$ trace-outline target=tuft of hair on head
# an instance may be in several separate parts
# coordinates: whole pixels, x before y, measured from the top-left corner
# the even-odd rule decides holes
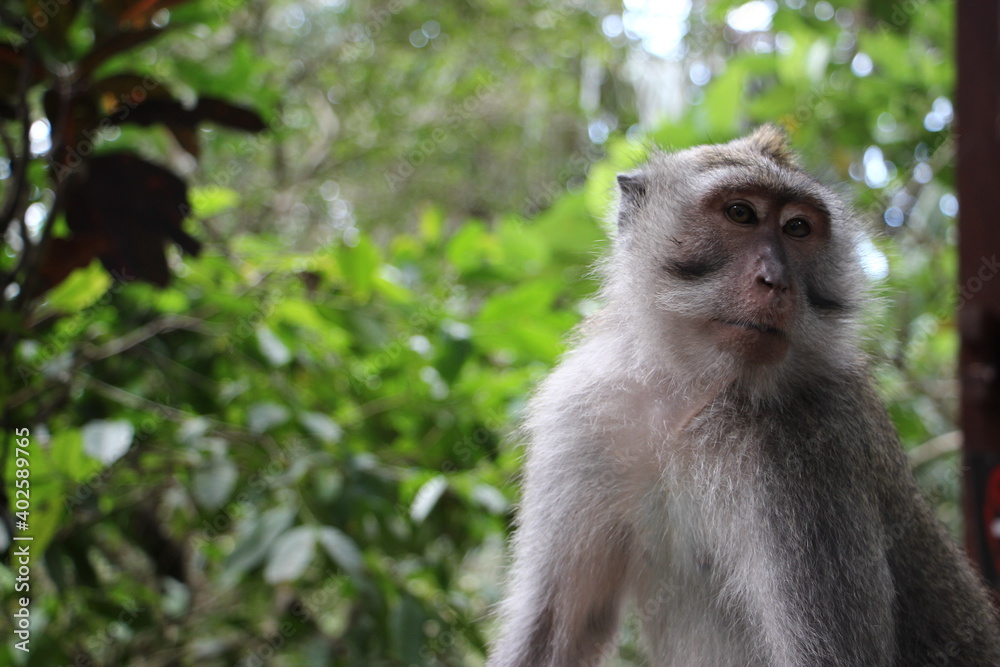
[[[799,166],[797,156],[790,147],[787,135],[783,129],[772,123],[765,123],[743,140],[747,146],[766,157],[770,158],[781,166],[795,169]]]

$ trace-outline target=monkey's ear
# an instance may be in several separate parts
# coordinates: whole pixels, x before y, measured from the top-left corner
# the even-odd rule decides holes
[[[641,208],[646,196],[646,176],[642,173],[631,173],[629,174],[619,174],[617,180],[621,193],[618,224],[622,226],[631,214]]]
[[[776,162],[781,166],[794,167],[798,166],[797,157],[788,144],[788,138],[784,130],[771,123],[767,123],[758,128],[754,133],[747,137],[747,141],[753,149]]]

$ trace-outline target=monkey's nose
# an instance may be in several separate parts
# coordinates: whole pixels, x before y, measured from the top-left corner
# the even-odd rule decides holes
[[[780,292],[784,292],[788,291],[788,286],[782,275],[774,273],[768,272],[759,274],[757,278],[758,284],[762,285],[768,289]]]
[[[762,248],[752,269],[756,279],[756,287],[764,289],[771,294],[775,294],[787,292],[789,287],[788,267],[782,249],[773,244],[769,244]]]

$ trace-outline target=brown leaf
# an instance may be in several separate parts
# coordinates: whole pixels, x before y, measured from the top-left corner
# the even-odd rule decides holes
[[[52,134],[55,144],[51,152],[53,171],[57,180],[61,180],[93,152],[99,134],[98,129],[100,121],[96,103],[92,97],[85,91],[64,100],[56,89],[48,89],[43,96],[43,107],[47,117],[52,125]]]
[[[167,128],[175,138],[180,146],[192,155],[198,157],[200,153],[197,133],[194,125],[180,124],[185,120],[183,107],[158,80],[150,76],[145,76],[135,73],[120,73],[95,82],[91,87],[91,91],[105,113],[113,123],[123,123],[131,121],[143,125],[148,125],[161,120],[168,123]],[[157,103],[147,105],[151,100]]]
[[[133,26],[134,27],[148,25],[156,13],[160,10],[187,2],[190,0],[137,0],[121,15],[119,23]]]
[[[127,72],[113,75],[95,82],[91,86],[91,94],[97,101],[102,112],[107,115],[120,114],[124,116],[132,109],[150,99],[173,99],[171,94],[162,83],[150,75]]]
[[[195,111],[200,120],[206,120],[221,125],[252,132],[259,132],[266,129],[266,125],[260,116],[254,111],[246,107],[230,103],[219,99],[208,97],[201,97],[198,102]]]
[[[162,287],[168,284],[170,276],[164,251],[164,243],[170,239],[192,255],[200,251],[200,243],[182,230],[181,225],[189,210],[186,183],[170,171],[146,161],[131,153],[122,152],[103,155],[89,160],[84,171],[76,176],[67,190],[66,203],[66,222],[73,234],[96,235],[107,240],[109,246],[98,255],[106,269],[117,278],[139,278]]]
[[[149,25],[153,17],[159,10],[187,2],[190,0],[101,0],[101,4],[104,9],[118,24],[122,28],[142,28]]]
[[[156,38],[166,31],[159,29],[144,29],[132,31],[119,32],[95,45],[89,53],[81,58],[78,65],[78,71],[81,78],[90,75],[104,62],[115,55]]]
[[[171,133],[181,147],[195,158],[199,157],[200,153],[200,146],[198,136],[198,132],[196,128],[187,126],[170,125],[166,127]]]
[[[120,118],[112,118],[115,123],[133,123],[144,126],[160,123],[170,126],[180,126],[195,127],[199,122],[207,121],[251,132],[259,132],[267,127],[258,114],[251,109],[212,98],[201,98],[194,108],[186,108],[180,101],[169,99],[150,99],[138,105]]]

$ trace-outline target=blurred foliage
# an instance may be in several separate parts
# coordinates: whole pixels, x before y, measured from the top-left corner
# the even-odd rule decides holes
[[[214,98],[202,96],[188,106],[172,96],[167,87],[152,74],[122,68],[103,73],[103,64],[155,39],[166,31],[154,24],[163,6],[180,4],[186,0],[168,2],[102,3],[80,16],[78,2],[30,2],[25,5],[26,16],[21,18],[21,39],[0,46],[0,78],[9,85],[0,90],[0,117],[20,122],[22,151],[12,150],[8,169],[13,172],[0,220],[6,230],[34,184],[26,177],[31,153],[46,153],[51,198],[44,223],[35,221],[44,230],[38,242],[25,245],[16,266],[5,275],[0,288],[13,297],[13,310],[19,310],[97,258],[115,279],[141,279],[165,287],[170,276],[163,247],[167,239],[196,256],[201,244],[180,228],[190,209],[186,183],[172,172],[127,150],[93,154],[103,135],[126,125],[163,125],[188,154],[199,155],[198,125],[207,121],[255,132],[265,129],[262,119],[254,112]],[[70,30],[78,17],[93,41],[82,48],[70,43]],[[40,96],[44,116],[33,119],[30,100]],[[64,211],[68,234],[56,232],[55,218]],[[6,147],[13,149],[11,137],[4,136]],[[16,27],[16,14],[8,22]],[[38,216],[45,205],[33,209]]]
[[[7,506],[15,511],[14,429],[30,428],[31,653],[18,651],[5,625],[17,607],[16,570],[0,567],[0,665],[480,665],[500,582],[520,456],[510,436],[525,397],[563,349],[564,336],[595,304],[591,265],[600,250],[616,172],[640,162],[650,143],[673,147],[728,139],[767,119],[784,122],[808,167],[846,187],[877,235],[872,270],[888,259],[883,306],[871,314],[870,344],[882,390],[907,447],[955,430],[954,177],[950,142],[953,28],[951,1],[694,2],[681,19],[687,32],[664,59],[651,53],[654,6],[601,0],[559,3],[265,0],[21,0],[0,8],[0,76],[3,206],[8,206],[0,275],[6,288],[0,305],[2,476]],[[170,283],[109,275],[97,260],[66,265],[43,259],[43,241],[76,233],[52,166],[62,158],[42,90],[55,87],[64,103],[125,72],[171,92],[149,122],[116,123],[93,136],[93,155],[130,154],[164,166],[188,184],[185,229],[204,244],[197,259],[166,246]],[[944,518],[957,527],[955,460],[947,457],[926,463],[918,472]],[[200,123],[221,120],[197,100],[225,100],[263,114],[264,130],[247,135]],[[643,77],[658,71],[680,109],[657,111]],[[92,54],[121,33],[162,29],[155,42],[132,36],[96,64]],[[46,293],[29,288],[47,263],[66,269]],[[118,215],[129,234],[148,222],[140,203]],[[743,31],[733,12],[751,5],[767,21]],[[639,664],[629,630],[620,663]],[[93,206],[114,200],[115,177]]]

